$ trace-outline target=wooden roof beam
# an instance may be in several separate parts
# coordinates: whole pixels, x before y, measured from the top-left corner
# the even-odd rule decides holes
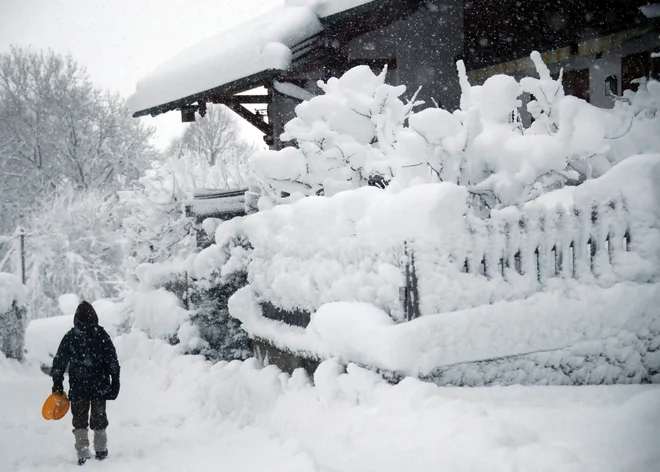
[[[229,108],[247,121],[258,129],[267,136],[271,136],[273,133],[273,127],[262,118],[261,115],[252,112],[239,103],[231,101],[223,103]]]

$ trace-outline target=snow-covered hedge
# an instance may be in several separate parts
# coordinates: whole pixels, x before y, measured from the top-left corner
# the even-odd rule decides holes
[[[5,273],[0,273],[0,353],[9,358],[22,359],[23,353],[23,346],[25,331],[27,323],[25,306],[27,295],[26,289],[18,278],[11,274]]]
[[[525,205],[494,211],[486,221],[469,214],[466,188],[449,183],[424,184],[397,191],[366,187],[328,197],[309,197],[222,224],[216,229],[216,244],[201,252],[189,263],[198,279],[247,270],[249,285],[230,300],[230,310],[248,333],[280,348],[321,359],[334,357],[394,372],[428,378],[443,384],[477,385],[519,383],[618,383],[659,381],[660,361],[657,354],[660,338],[657,310],[660,270],[660,194],[656,191],[660,175],[660,155],[648,154],[629,158],[598,179],[550,192]],[[415,251],[422,317],[411,322],[394,324],[404,318],[398,289],[405,284],[404,245]],[[302,309],[314,314],[308,329],[289,327],[263,317],[260,304],[265,301],[289,311]],[[492,273],[464,272],[464,260],[473,265],[485,260]],[[499,271],[499,255],[511,262],[502,275]],[[332,302],[362,302],[332,309]],[[562,266],[558,270],[556,254],[562,254]],[[519,272],[515,270],[516,254],[520,255]],[[502,231],[507,222],[517,230]]]
[[[622,300],[630,302],[635,296],[634,283],[658,287],[660,272],[660,193],[660,135],[651,131],[660,128],[660,82],[652,81],[618,100],[613,110],[603,110],[564,94],[560,79],[553,79],[537,53],[532,55],[540,78],[491,77],[483,86],[471,86],[460,62],[461,108],[453,113],[435,107],[414,113],[414,103],[400,100],[405,88],[389,86],[364,66],[321,84],[326,93],[301,104],[284,133],[296,146],[256,155],[252,162],[265,190],[258,213],[218,224],[214,244],[185,261],[185,272],[204,290],[216,289],[236,277],[249,284],[230,300],[229,312],[243,323],[247,332],[289,350],[304,350],[324,358],[334,356],[397,372],[459,381],[466,384],[517,381],[534,382],[536,369],[524,378],[506,372],[521,364],[504,363],[495,377],[445,371],[448,352],[485,339],[503,339],[504,352],[486,350],[488,359],[501,356],[523,359],[537,351],[566,352],[566,365],[579,363],[574,357],[589,356],[579,343],[601,343],[592,368],[567,370],[553,382],[649,381],[657,378],[655,355],[656,335],[642,332],[656,319],[643,308],[629,314],[640,326],[628,329],[634,350],[609,363],[609,349],[619,350],[615,307],[628,308],[614,304],[589,317],[583,313],[597,301],[588,291],[602,290],[605,296],[627,282],[634,288],[623,292]],[[309,330],[290,329],[262,317],[260,305],[267,303],[284,310],[313,313]],[[407,318],[400,296],[414,272],[421,319],[408,324],[392,325]],[[360,317],[332,310],[334,318],[319,315],[333,302],[360,302],[370,306],[348,311],[378,313],[360,332]],[[482,318],[465,329],[446,325],[452,312],[460,314],[475,308]],[[520,302],[524,314],[498,317],[498,302]],[[527,107],[535,122],[524,127],[519,110],[523,93],[533,96]],[[574,292],[591,301],[566,308],[558,300]],[[536,294],[548,296],[553,303],[542,310],[532,303]],[[371,329],[382,329],[388,341],[369,342]],[[168,330],[190,325],[190,314],[183,314]],[[397,355],[409,345],[428,347],[427,356],[412,348],[403,358]],[[533,356],[531,362],[541,369],[553,361]],[[476,363],[485,359],[455,355],[454,361]],[[618,370],[617,374],[599,372],[601,363]],[[442,335],[422,343],[425,334]],[[482,325],[485,329],[478,337],[473,331]],[[148,326],[159,319],[157,312]]]

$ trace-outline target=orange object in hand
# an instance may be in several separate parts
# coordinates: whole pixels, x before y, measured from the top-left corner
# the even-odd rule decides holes
[[[45,420],[58,420],[64,417],[69,410],[70,402],[66,394],[67,393],[52,393],[46,400],[42,408],[42,415]]]

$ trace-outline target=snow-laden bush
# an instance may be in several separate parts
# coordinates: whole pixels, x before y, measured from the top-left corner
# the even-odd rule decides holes
[[[366,185],[375,179],[397,191],[419,183],[450,182],[467,187],[473,197],[473,205],[481,209],[520,204],[550,190],[600,176],[620,161],[632,155],[660,150],[660,81],[641,81],[638,92],[627,91],[612,110],[602,109],[564,93],[561,74],[554,80],[538,52],[531,54],[539,78],[526,77],[519,81],[507,75],[495,75],[480,86],[470,86],[462,61],[457,64],[462,92],[460,108],[452,113],[440,108],[428,108],[415,113],[413,101],[405,105],[399,98],[405,91],[405,86],[393,87],[384,83],[384,74],[376,75],[366,66],[355,67],[338,79],[319,84],[325,93],[296,107],[297,117],[287,124],[282,138],[292,142],[295,147],[255,154],[251,162],[265,189],[262,207],[267,207],[269,202],[286,202],[310,195],[332,195],[338,191]],[[526,108],[534,121],[527,127],[521,118],[523,99],[529,98]]]
[[[193,254],[186,260],[178,258],[162,263],[144,263],[135,269],[140,284],[130,297],[134,313],[132,327],[145,332],[151,337],[163,339],[173,344],[180,344],[185,352],[205,355],[208,359],[219,360],[245,359],[252,355],[246,334],[238,320],[229,316],[227,304],[230,296],[247,284],[244,259],[249,256],[250,248],[242,238],[233,238],[220,245],[215,244],[204,250],[200,255]]]
[[[345,73],[341,78],[332,78],[325,83],[320,80],[319,85],[325,94],[296,106],[297,117],[286,124],[282,139],[294,143],[296,147],[288,147],[280,151],[268,151],[257,153],[251,158],[251,165],[262,182],[263,189],[268,196],[260,203],[266,206],[268,201],[283,202],[311,195],[323,195],[330,196],[342,190],[352,189],[369,184],[387,183],[395,174],[393,151],[397,136],[414,107],[414,101],[404,104],[399,97],[406,91],[405,86],[394,87],[385,83],[386,70],[376,76],[368,66],[358,66]]]
[[[4,355],[9,358],[18,359],[22,359],[23,349],[23,344],[27,322],[25,306],[27,295],[25,288],[17,277],[11,274],[4,273],[0,273],[0,356]]]
[[[199,336],[207,344],[199,352],[203,354],[208,358],[215,360],[223,360],[246,359],[253,355],[248,340],[247,334],[242,328],[239,320],[230,316],[228,308],[228,300],[235,292],[247,284],[247,275],[243,272],[237,272],[226,278],[224,283],[215,284],[210,288],[206,289],[198,285],[194,286],[191,300],[194,306],[194,312],[191,318],[191,322],[199,331]]]
[[[142,263],[162,262],[182,252],[189,252],[194,248],[195,240],[192,229],[193,223],[183,214],[183,201],[189,197],[190,190],[182,180],[187,175],[182,163],[173,158],[166,161],[155,161],[139,180],[140,185],[137,189],[120,193],[129,214],[124,221],[126,237],[130,243],[130,255],[127,264],[130,269]]]

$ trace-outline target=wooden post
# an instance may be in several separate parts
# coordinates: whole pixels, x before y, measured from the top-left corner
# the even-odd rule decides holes
[[[184,297],[184,308],[189,311],[189,290],[188,273],[186,270],[184,274],[185,278],[185,293],[183,299]]]
[[[406,321],[409,321],[420,316],[418,282],[416,270],[415,266],[414,251],[409,250],[408,243],[404,241],[405,273],[406,285],[404,293],[404,309]]]

